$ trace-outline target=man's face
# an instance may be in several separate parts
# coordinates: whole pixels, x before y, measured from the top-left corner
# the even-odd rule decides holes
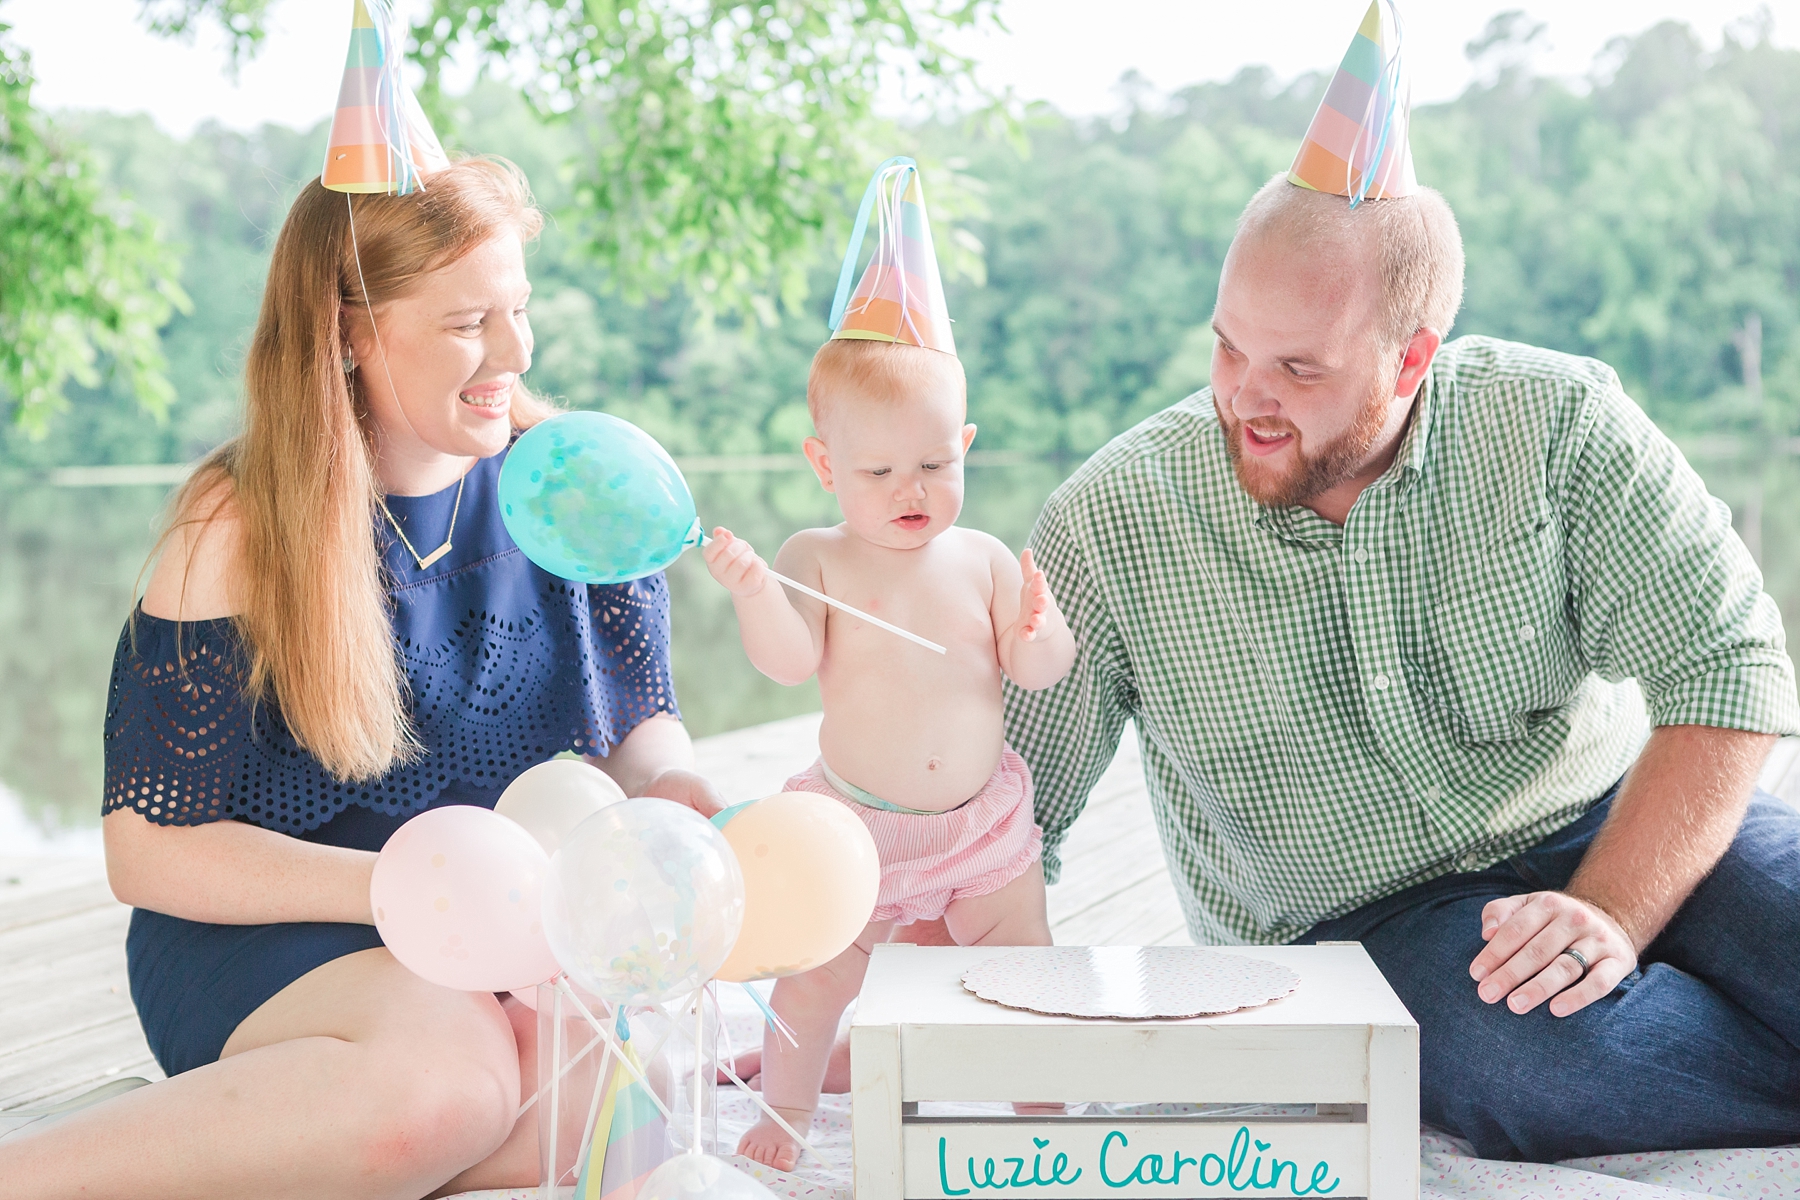
[[[1399,353],[1390,364],[1375,335],[1380,282],[1372,246],[1345,245],[1329,254],[1301,251],[1275,233],[1234,242],[1222,274],[1213,324],[1216,336],[1211,377],[1215,405],[1240,485],[1257,502],[1274,507],[1304,504],[1361,474],[1410,411],[1410,405],[1394,403]]]

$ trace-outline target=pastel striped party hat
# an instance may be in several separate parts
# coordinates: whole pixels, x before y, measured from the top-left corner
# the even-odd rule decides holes
[[[1409,144],[1410,82],[1402,59],[1402,24],[1392,0],[1381,0],[1373,0],[1312,121],[1288,175],[1290,183],[1327,193],[1348,196],[1353,207],[1362,200],[1408,196],[1419,190]]]
[[[347,59],[323,170],[323,187],[340,192],[406,194],[423,187],[421,175],[449,164],[437,138],[402,74],[401,43],[390,0],[356,0]]]
[[[575,1187],[574,1200],[634,1200],[648,1177],[669,1156],[667,1124],[644,1085],[631,1078],[623,1066],[615,1062],[603,1085],[603,1098],[595,1119],[593,1137]],[[642,1075],[643,1065],[629,1039],[620,1048]]]
[[[906,343],[955,355],[955,347],[917,165],[909,157],[894,157],[879,165],[866,188],[843,263],[829,322],[833,339],[860,339]],[[853,294],[850,284],[872,211],[877,221],[877,246]]]

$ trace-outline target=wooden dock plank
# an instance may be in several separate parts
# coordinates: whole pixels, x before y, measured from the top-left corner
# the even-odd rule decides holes
[[[129,1001],[123,950],[129,910],[112,898],[100,860],[0,857],[0,1112],[57,1102],[124,1075],[160,1078]],[[1064,878],[1048,892],[1053,931],[1063,944],[1176,944],[1188,941],[1176,894],[1163,860],[1144,788],[1137,746],[1128,734],[1063,846]],[[695,746],[700,767],[733,802],[771,793],[816,757],[819,716],[813,714],[702,739]],[[1762,787],[1800,806],[1800,738],[1779,743],[1762,776]]]

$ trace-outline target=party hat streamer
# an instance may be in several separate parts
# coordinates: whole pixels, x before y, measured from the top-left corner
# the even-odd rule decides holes
[[[1386,3],[1388,21],[1383,21],[1383,0],[1373,0],[1312,121],[1288,176],[1290,183],[1327,193],[1350,197],[1352,207],[1363,200],[1409,196],[1418,190],[1409,140],[1410,84],[1402,58],[1402,26],[1392,0]]]
[[[896,156],[879,165],[865,191],[842,267],[830,319],[832,337],[907,343],[955,355],[954,342],[916,161]],[[877,220],[877,246],[853,294],[850,284],[872,210]]]
[[[401,43],[390,0],[355,0],[349,51],[323,170],[323,187],[340,192],[406,194],[423,187],[421,175],[449,164],[443,149],[402,74]]]

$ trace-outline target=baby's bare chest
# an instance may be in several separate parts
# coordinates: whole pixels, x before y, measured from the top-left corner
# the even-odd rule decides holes
[[[972,653],[981,663],[994,659],[995,633],[992,612],[992,586],[990,573],[953,563],[936,570],[923,567],[900,572],[890,571],[876,573],[822,564],[826,593],[884,621],[938,643],[959,659]],[[899,654],[904,647],[908,656],[926,652],[889,632],[843,611],[831,610],[826,621],[826,653],[865,647],[876,653]]]

